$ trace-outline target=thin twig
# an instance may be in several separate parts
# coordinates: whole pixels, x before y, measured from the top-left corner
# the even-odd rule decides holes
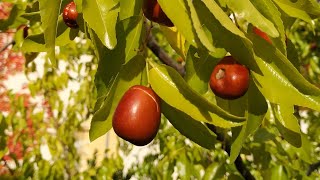
[[[181,76],[184,76],[185,74],[185,68],[184,66],[180,64],[169,56],[158,44],[155,39],[150,32],[147,42],[147,46],[160,60],[161,61],[165,64],[173,68],[179,72]]]
[[[15,44],[15,42],[13,39],[12,41],[8,43],[0,49],[0,53],[1,53],[6,50],[9,46]]]

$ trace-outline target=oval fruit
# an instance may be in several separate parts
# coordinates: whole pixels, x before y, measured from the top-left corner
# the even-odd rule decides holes
[[[142,146],[146,145],[152,141],[156,135],[158,131],[161,120],[160,99],[156,93],[150,88],[143,86],[139,85],[135,85],[128,89],[123,96],[119,102],[117,107],[115,110],[112,122],[113,127],[116,134],[123,139],[133,144],[138,146]]]
[[[240,64],[231,56],[226,56],[216,65],[210,77],[210,87],[214,94],[224,99],[236,99],[244,95],[248,89],[250,80],[249,77],[249,70],[244,66]]]
[[[73,1],[69,3],[65,6],[65,7],[63,11],[63,19],[66,25],[71,28],[78,28],[77,20],[76,22],[78,16],[78,12],[77,12],[75,3]]]
[[[172,22],[163,11],[160,6],[157,0],[144,0],[142,10],[143,8],[143,12],[145,16],[145,17],[151,21],[170,27],[174,26],[174,24]]]

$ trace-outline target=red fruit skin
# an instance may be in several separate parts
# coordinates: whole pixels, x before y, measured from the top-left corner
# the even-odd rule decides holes
[[[253,27],[253,32],[264,39],[271,44],[272,44],[272,42],[268,35],[267,34],[256,27]]]
[[[128,89],[123,96],[119,102],[114,114],[112,122],[113,127],[116,134],[123,139],[130,142],[135,145],[139,146],[143,146],[149,144],[153,140],[156,135],[158,131],[161,120],[160,99],[154,91],[150,88],[143,86],[139,85],[135,85]]]
[[[249,86],[249,70],[244,66],[240,64],[231,56],[226,56],[216,65],[210,77],[210,87],[216,96],[221,97],[221,98],[230,100],[239,98],[244,95],[247,91]]]
[[[143,8],[143,12],[145,16],[145,17],[151,21],[156,22],[162,25],[168,26],[169,27],[173,27],[174,25],[172,22],[163,11],[160,6],[157,0],[144,0],[142,10]]]
[[[71,28],[78,28],[77,20],[76,22],[78,16],[78,12],[77,12],[75,3],[73,1],[69,3],[65,6],[65,7],[63,11],[63,19],[66,25]]]

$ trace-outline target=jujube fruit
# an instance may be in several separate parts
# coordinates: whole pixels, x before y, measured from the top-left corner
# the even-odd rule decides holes
[[[69,3],[68,3],[63,10],[63,19],[66,25],[71,28],[78,28],[77,20],[78,14],[78,12],[77,12],[75,3],[73,1]]]
[[[163,11],[160,6],[157,0],[144,0],[143,3],[143,7],[142,7],[145,17],[151,21],[170,27],[174,26],[174,24],[172,22]]]
[[[213,91],[215,95],[224,99],[236,99],[242,96],[247,92],[249,85],[249,70],[244,66],[240,64],[231,56],[226,56],[215,66],[212,73],[210,77],[210,87],[212,91]]]
[[[158,131],[161,120],[160,99],[158,96],[151,88],[139,85],[135,85],[128,89],[122,97],[117,106],[114,113],[112,123],[115,132],[118,136],[127,141],[133,144],[138,146],[142,146],[146,145],[152,141],[156,135]]]
[[[257,35],[261,37],[271,44],[272,44],[272,42],[268,35],[267,34],[256,27],[253,27],[253,32]]]

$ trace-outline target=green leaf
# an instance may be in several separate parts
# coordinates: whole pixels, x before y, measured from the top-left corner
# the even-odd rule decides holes
[[[73,41],[77,34],[78,34],[79,30],[80,29],[73,29],[66,26],[61,16],[60,15],[57,28],[57,32],[56,45],[59,46],[64,46]]]
[[[52,65],[55,66],[57,65],[55,55],[56,35],[57,33],[58,19],[60,8],[62,1],[62,0],[53,1],[51,0],[39,0],[39,4],[42,26],[44,33],[45,45],[48,56],[51,61]]]
[[[297,148],[293,147],[298,154],[298,157],[305,161],[306,162],[310,164],[315,163],[317,160],[313,158],[312,157],[313,152],[314,154],[314,149],[309,147],[312,147],[312,143],[311,142],[308,138],[308,135],[303,133],[301,133],[302,146],[299,148]]]
[[[22,45],[21,50],[24,52],[46,52],[47,49],[46,48],[44,42],[44,35],[42,34],[38,34],[40,35],[36,35],[28,36],[28,38],[24,40]]]
[[[213,162],[213,163],[208,166],[205,171],[205,173],[203,177],[203,180],[209,180],[218,179],[222,179],[224,176],[226,172],[226,169],[224,163]]]
[[[211,103],[199,94],[195,92],[173,68],[166,66],[162,65],[158,65],[153,62],[149,61],[149,62],[153,68],[149,72],[149,80],[152,87],[155,92],[167,103],[171,106],[185,113],[194,119],[200,121],[216,125],[217,126],[227,128],[238,126],[244,124],[240,122],[245,120],[241,117],[234,116],[223,110],[217,106]]]
[[[268,108],[266,101],[262,94],[259,91],[255,84],[251,80],[250,85],[250,86],[247,93],[247,104],[245,105],[247,108],[246,114],[247,120],[245,124],[241,127],[241,131],[235,139],[231,146],[230,158],[230,162],[234,162],[239,154],[245,140],[256,131],[261,124],[263,119],[264,118]]]
[[[107,132],[112,128],[112,119],[114,111],[124,93],[133,85],[140,84],[141,76],[143,70],[145,66],[145,59],[141,56],[137,56],[126,64],[122,66],[120,71],[115,78],[115,79],[110,87],[109,92],[105,93],[105,98],[101,108],[95,113],[92,119],[89,133],[90,141],[93,141]]]
[[[271,176],[268,178],[268,177],[265,179],[270,180],[268,179],[272,180],[276,179],[279,180],[287,180],[288,178],[288,177],[285,171],[283,166],[281,165],[276,165],[278,166],[274,166],[271,170]]]
[[[160,5],[162,9],[168,17],[170,19],[180,32],[181,32],[188,42],[194,46],[196,46],[195,41],[195,37],[193,32],[191,19],[190,19],[188,10],[188,6],[186,5],[184,0],[173,0],[168,3],[167,0],[157,0]]]
[[[300,126],[298,122],[298,120],[293,114],[293,106],[287,105],[283,103],[279,105],[276,105],[272,104],[271,106],[273,109],[273,113],[275,116],[276,124],[279,131],[285,139],[287,141],[292,145],[296,147],[301,147],[302,143],[300,132]]]
[[[109,49],[114,49],[117,43],[116,32],[116,27],[117,19],[120,8],[119,9],[119,4],[117,1],[111,0],[83,0],[82,6],[83,10],[83,17],[84,19],[88,24],[95,32],[103,44]]]
[[[215,53],[216,49],[213,44],[212,39],[207,36],[206,29],[208,27],[203,26],[203,22],[201,22],[196,11],[202,11],[202,9],[200,8],[204,8],[206,7],[198,7],[193,6],[193,2],[195,2],[191,0],[187,0],[190,11],[190,14],[194,29],[197,35],[197,37],[203,45],[205,47],[210,51]]]
[[[120,4],[120,11],[119,16],[120,20],[123,20],[129,18],[133,16],[141,16],[142,0],[129,0],[131,1],[125,0],[119,0]]]
[[[270,102],[278,104],[284,103],[294,105],[298,105],[311,108],[320,111],[320,90],[305,79],[299,72],[281,52],[262,39],[257,37],[253,37],[252,40],[254,44],[254,50],[257,56],[255,61],[258,63],[261,73],[252,72],[251,74],[254,78],[255,82],[262,93]]]
[[[312,20],[310,16],[309,16],[307,12],[298,7],[289,1],[289,2],[286,0],[274,0],[274,1],[285,13],[291,17],[298,18],[307,22],[307,23],[312,24]],[[300,1],[302,0],[297,0]]]
[[[145,35],[144,32],[143,20],[142,16],[134,16],[123,21],[124,30],[125,34],[124,35],[126,40],[125,43],[125,63],[126,63],[139,53],[141,47],[140,45],[142,44],[141,39],[143,39]],[[121,35],[120,38],[122,39]]]
[[[82,4],[83,0],[74,0],[74,1],[76,5],[76,9],[78,13],[82,13]]]
[[[180,133],[199,145],[205,148],[210,149],[214,149],[216,142],[217,144],[216,138],[217,136],[205,126],[205,125],[198,121],[194,120],[194,119],[183,112],[173,107],[172,107],[165,102],[161,102],[161,110],[164,115],[170,122]]]
[[[273,0],[278,3],[280,3],[279,2],[287,6],[304,11],[309,14],[316,18],[320,16],[320,6],[318,2],[314,0],[294,0],[296,1],[288,0]]]
[[[163,34],[166,38],[172,48],[184,59],[186,58],[186,41],[183,35],[178,31],[176,27],[172,27],[162,26],[161,24],[160,28]]]
[[[240,16],[258,28],[272,37],[277,37],[279,36],[279,32],[278,31],[272,22],[271,22],[258,11],[252,3],[248,0],[242,0],[240,1],[227,1],[227,4],[228,6],[232,11]]]

